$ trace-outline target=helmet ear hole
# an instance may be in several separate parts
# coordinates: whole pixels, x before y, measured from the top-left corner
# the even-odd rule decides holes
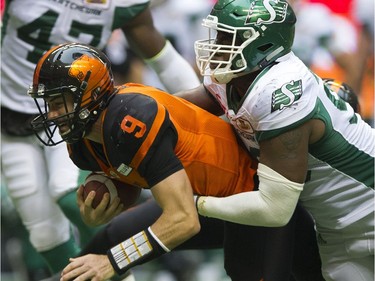
[[[275,45],[271,43],[266,43],[268,44],[265,44],[261,46],[260,45],[257,49],[262,52],[264,52],[273,47]]]

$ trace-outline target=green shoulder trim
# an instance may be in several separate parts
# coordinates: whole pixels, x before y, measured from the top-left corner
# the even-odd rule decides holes
[[[319,142],[324,140],[327,136],[333,129],[331,119],[323,104],[319,98],[318,98],[316,102],[315,106],[311,113],[302,119],[288,126],[274,130],[259,132],[255,135],[258,141],[269,139],[291,130],[298,127],[304,123],[311,119],[317,119],[322,120],[325,124],[326,127],[325,132],[322,138]]]
[[[304,123],[311,119],[314,119],[318,110],[319,109],[316,105],[314,109],[312,112],[302,119],[288,126],[272,130],[266,131],[261,131],[256,133],[256,138],[258,142],[276,137],[281,134],[296,128],[300,126]]]

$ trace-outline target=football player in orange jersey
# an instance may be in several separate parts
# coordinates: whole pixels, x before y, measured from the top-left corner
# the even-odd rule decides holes
[[[39,58],[53,46],[66,42],[78,42],[90,44],[102,50],[110,44],[110,36],[114,30],[126,37],[130,49],[155,72],[165,88],[172,91],[192,88],[193,84],[199,85],[199,80],[193,68],[189,63],[162,34],[152,16],[151,0],[116,1],[112,0],[71,0],[53,1],[37,0],[31,1],[13,0],[4,2],[1,43],[1,99],[1,143],[0,148],[3,186],[12,201],[14,208],[27,231],[27,239],[47,264],[42,274],[46,276],[60,272],[67,264],[68,257],[77,254],[82,246],[79,242],[88,240],[98,231],[86,226],[82,220],[76,202],[76,192],[80,179],[79,170],[70,160],[64,144],[52,147],[45,147],[35,138],[29,122],[39,113],[33,100],[26,95],[27,88],[31,83],[34,69]],[[29,268],[29,274],[40,278],[42,269]],[[78,235],[72,235],[71,224],[78,229]],[[121,73],[126,74],[128,69],[124,66]],[[29,212],[32,205],[33,211]],[[14,233],[8,233],[13,237]]]
[[[59,132],[63,141],[67,142],[71,159],[81,169],[93,171],[104,171],[107,175],[132,185],[151,190],[154,198],[162,209],[155,221],[124,241],[116,241],[117,245],[111,245],[106,256],[87,255],[71,259],[71,263],[63,271],[61,280],[70,280],[79,276],[84,280],[105,280],[117,273],[121,275],[131,268],[168,252],[194,236],[201,230],[192,194],[201,195],[226,196],[254,189],[257,164],[238,143],[229,124],[217,117],[177,97],[172,96],[155,88],[131,83],[115,87],[108,60],[102,52],[85,44],[67,43],[56,47],[47,52],[38,62],[29,94],[34,98],[41,113],[31,124],[43,143],[49,146],[56,145],[54,134]],[[246,273],[245,277],[227,272],[235,280],[258,280],[270,273],[263,269],[263,251],[273,254],[266,257],[273,262],[266,267],[274,277],[266,280],[289,280],[293,237],[282,236],[282,231],[268,240],[269,228],[258,228],[232,224],[238,237],[230,236],[231,241],[226,248],[226,258],[233,260],[232,265],[237,263],[235,249],[240,250],[238,266]],[[81,187],[78,196],[81,213],[88,224],[95,226],[98,222],[106,223],[124,210],[118,198],[107,208],[109,195],[105,197],[96,209],[91,208],[94,192],[83,203]],[[223,150],[231,156],[227,158],[216,152]],[[259,236],[246,236],[253,230]],[[266,248],[275,246],[272,252]]]

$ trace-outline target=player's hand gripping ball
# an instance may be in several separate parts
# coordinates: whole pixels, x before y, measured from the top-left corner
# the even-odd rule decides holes
[[[115,197],[119,197],[121,202],[124,206],[124,210],[128,208],[135,204],[141,193],[141,188],[133,186],[117,180],[108,177],[102,174],[94,173],[94,172],[89,174],[86,178],[83,189],[83,199],[86,200],[86,198],[91,191],[95,191],[96,194],[92,203],[92,207],[95,208],[99,205],[105,193],[110,193],[110,202],[111,204]]]

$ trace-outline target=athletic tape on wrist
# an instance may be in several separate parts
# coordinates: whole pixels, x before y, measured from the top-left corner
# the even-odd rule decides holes
[[[107,255],[113,267],[117,274],[122,275],[133,266],[141,264],[164,254],[166,251],[152,235],[149,230],[144,230],[138,233],[126,240],[108,250]],[[168,251],[169,249],[163,245]]]

